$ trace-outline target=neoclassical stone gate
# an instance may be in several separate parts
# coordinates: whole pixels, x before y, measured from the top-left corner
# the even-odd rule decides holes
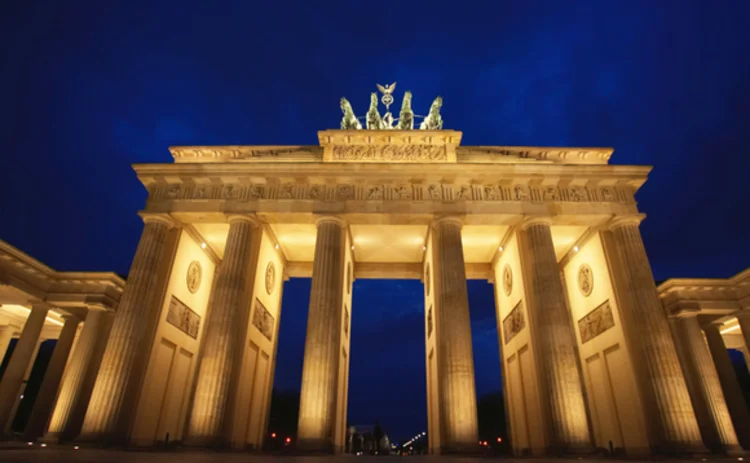
[[[170,148],[175,163],[133,166],[148,193],[143,231],[126,284],[112,274],[57,273],[3,243],[0,257],[1,351],[17,332],[21,335],[0,388],[6,403],[0,405],[3,429],[14,415],[25,372],[30,370],[49,312],[66,321],[49,320],[64,327],[25,435],[29,439],[90,441],[145,446],[177,441],[188,445],[260,450],[265,439],[276,359],[283,281],[290,277],[312,277],[296,447],[311,450],[341,451],[345,444],[353,283],[356,278],[420,279],[424,284],[429,449],[433,453],[474,453],[477,448],[477,417],[473,358],[466,279],[485,279],[494,283],[506,413],[513,450],[518,455],[585,453],[600,449],[633,455],[706,451],[731,453],[750,446],[750,418],[726,351],[727,344],[749,351],[750,335],[750,269],[728,280],[668,280],[657,291],[638,226],[642,219],[634,198],[651,167],[608,164],[612,149],[460,146],[462,132],[442,129],[439,97],[416,131],[409,92],[397,120],[388,111],[381,119],[374,94],[364,128],[344,99],[342,129],[319,131],[319,146],[203,146]],[[381,88],[385,105],[391,104],[394,85]],[[86,319],[79,341],[75,335],[80,317]]]
[[[688,389],[640,235],[635,193],[646,180],[650,167],[609,165],[610,148],[461,147],[461,131],[443,130],[436,99],[420,130],[415,131],[408,93],[399,120],[377,114],[374,96],[365,131],[344,99],[342,130],[319,131],[319,146],[206,146],[170,148],[175,163],[133,166],[148,193],[142,236],[118,307],[78,439],[147,446],[170,440],[189,445],[260,449],[265,439],[276,356],[283,281],[291,276],[312,278],[300,404],[298,448],[342,451],[346,428],[352,286],[356,278],[419,278],[424,284],[429,448],[432,453],[474,452],[477,448],[477,417],[473,358],[466,279],[477,278],[494,282],[507,415],[514,453],[535,455],[589,452],[599,448],[634,454],[693,451],[738,449],[736,437],[723,400],[706,399],[717,387],[716,370],[702,364],[701,381],[691,381]],[[697,423],[693,402],[713,421]]]
[[[143,216],[145,226],[83,427],[82,439],[104,439],[149,445],[167,438],[191,444],[260,448],[265,434],[275,360],[282,280],[290,276],[312,277],[299,424],[298,446],[317,449],[342,449],[344,442],[348,380],[352,282],[357,278],[421,278],[425,288],[425,328],[430,449],[434,452],[475,451],[477,438],[476,405],[466,278],[482,278],[495,282],[506,399],[514,449],[519,453],[587,451],[610,444],[631,453],[701,448],[701,437],[638,230],[639,214],[633,196],[646,179],[649,167],[608,165],[610,149],[460,147],[461,132],[446,130],[330,130],[319,132],[320,146],[172,147],[175,163],[133,166],[150,195]]]

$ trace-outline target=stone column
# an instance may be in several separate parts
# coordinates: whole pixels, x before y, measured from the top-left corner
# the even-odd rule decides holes
[[[56,399],[60,383],[76,334],[80,320],[72,316],[67,316],[60,334],[45,372],[44,377],[34,403],[25,431],[25,439],[32,441],[43,435]]]
[[[54,442],[61,440],[71,440],[76,437],[81,427],[104,351],[112,324],[115,313],[90,309],[86,316],[79,340],[73,351],[69,364],[66,368],[58,396],[44,440]]]
[[[340,341],[341,312],[345,275],[345,261],[346,231],[344,222],[334,217],[325,217],[318,220],[308,318],[302,378],[298,428],[298,446],[303,449],[334,451],[334,435]]]
[[[0,365],[5,357],[8,348],[11,341],[13,337],[14,332],[16,331],[16,327],[11,325],[0,326]]]
[[[682,358],[687,384],[692,396],[695,413],[703,432],[703,440],[712,451],[722,451],[726,453],[733,453],[741,451],[717,373],[695,312],[684,311],[679,318],[674,319],[675,332],[678,351],[683,353]]]
[[[703,327],[706,339],[721,385],[735,430],[740,443],[744,449],[750,449],[750,415],[733,366],[721,334],[719,325],[710,324]]]
[[[149,342],[145,335],[149,330],[149,320],[153,318],[157,288],[159,265],[164,254],[168,231],[174,224],[168,217],[160,215],[147,215],[143,218],[145,223],[141,237],[113,323],[110,336],[92,394],[82,428],[80,440],[99,440],[107,442],[122,441],[126,439],[128,424],[121,414],[126,416],[138,405],[134,403],[124,404],[124,400],[131,387],[140,387],[140,375],[134,375],[134,369],[144,368],[136,360],[145,342]],[[123,406],[129,409],[123,414]]]
[[[549,431],[548,453],[553,454],[576,453],[593,451],[590,434],[576,347],[576,340],[567,306],[554,248],[549,220],[542,218],[533,218],[522,223],[519,235],[520,252],[527,296],[526,300],[534,342],[536,346],[537,366],[540,389]]]
[[[33,304],[33,305],[7,367],[0,383],[0,425],[6,430],[7,424],[13,418],[11,415],[26,373],[34,357],[38,341],[48,313],[49,306],[43,303]]]
[[[616,218],[610,225],[609,230],[602,233],[603,242],[623,325],[642,398],[652,450],[657,453],[692,452],[705,452],[689,393],[670,331],[666,314],[659,298],[644,245],[639,230],[640,216]]]
[[[202,355],[188,430],[188,443],[192,445],[225,446],[230,436],[232,386],[234,379],[239,374],[244,335],[247,328],[246,322],[256,258],[253,253],[252,240],[253,231],[258,225],[256,220],[248,216],[234,216],[229,219],[230,226],[224,254],[214,290],[213,302],[207,322]]]
[[[440,453],[476,453],[478,434],[477,408],[470,319],[464,257],[461,237],[462,221],[454,217],[444,217],[433,222],[430,230],[433,265],[434,297],[434,309],[438,315],[435,329],[438,336],[437,350],[440,422]]]

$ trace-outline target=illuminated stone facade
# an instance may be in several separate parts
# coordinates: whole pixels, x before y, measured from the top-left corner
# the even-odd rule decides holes
[[[319,133],[320,146],[172,147],[173,164],[135,164],[134,169],[150,195],[143,211],[144,229],[125,288],[114,276],[108,284],[118,290],[105,310],[117,309],[113,319],[89,313],[76,344],[71,335],[78,323],[60,320],[60,354],[29,432],[30,438],[107,442],[143,446],[179,441],[187,445],[256,450],[262,448],[266,433],[277,347],[283,281],[291,276],[313,278],[301,389],[298,448],[340,452],[345,445],[351,329],[353,281],[357,278],[421,279],[424,283],[429,448],[431,453],[474,453],[478,439],[474,371],[466,279],[486,279],[494,284],[507,417],[513,451],[519,455],[590,453],[598,449],[631,455],[701,451],[735,452],[747,438],[736,430],[747,421],[722,355],[727,331],[750,333],[747,271],[725,284],[669,281],[656,288],[639,230],[640,214],[633,196],[647,178],[650,167],[609,165],[610,148],[462,147],[461,132],[446,130],[327,130]],[[14,397],[28,365],[48,311],[97,304],[37,296],[18,299],[18,304],[32,304],[18,344],[24,346],[10,378],[0,383],[0,396]],[[693,292],[709,285],[728,301],[719,308],[713,296],[703,303]],[[7,421],[13,412],[7,404],[0,404],[0,417]],[[94,331],[110,332],[106,345]],[[63,373],[61,361],[74,346]],[[746,348],[744,337],[731,346]],[[714,330],[708,325],[731,324]]]

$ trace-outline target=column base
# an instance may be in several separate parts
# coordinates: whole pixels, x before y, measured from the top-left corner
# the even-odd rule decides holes
[[[331,454],[335,453],[335,448],[328,439],[299,439],[294,447],[294,452],[302,454]]]
[[[545,454],[549,456],[563,457],[568,456],[578,456],[593,455],[597,454],[597,450],[590,444],[586,443],[587,444],[580,444],[564,446],[550,446],[545,449]]]

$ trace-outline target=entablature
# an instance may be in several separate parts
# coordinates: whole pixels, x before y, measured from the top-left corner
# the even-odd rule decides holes
[[[645,181],[650,168],[638,166],[593,166],[510,164],[492,165],[470,164],[463,165],[449,164],[276,164],[253,165],[203,164],[134,165],[139,178],[149,191],[148,210],[163,212],[187,208],[202,210],[232,209],[237,206],[242,211],[285,210],[295,209],[358,212],[364,209],[375,210],[423,209],[422,204],[436,203],[443,210],[448,204],[461,205],[454,212],[475,213],[474,209],[489,208],[498,211],[511,204],[540,205],[574,205],[579,209],[595,205],[618,206],[610,214],[633,212],[635,207],[634,193]]]
[[[0,303],[26,304],[33,301],[45,301],[52,305],[67,309],[93,308],[111,310],[116,308],[126,282],[116,274],[109,272],[59,272],[52,269],[7,243],[0,241],[0,281],[4,289],[0,293]]]

